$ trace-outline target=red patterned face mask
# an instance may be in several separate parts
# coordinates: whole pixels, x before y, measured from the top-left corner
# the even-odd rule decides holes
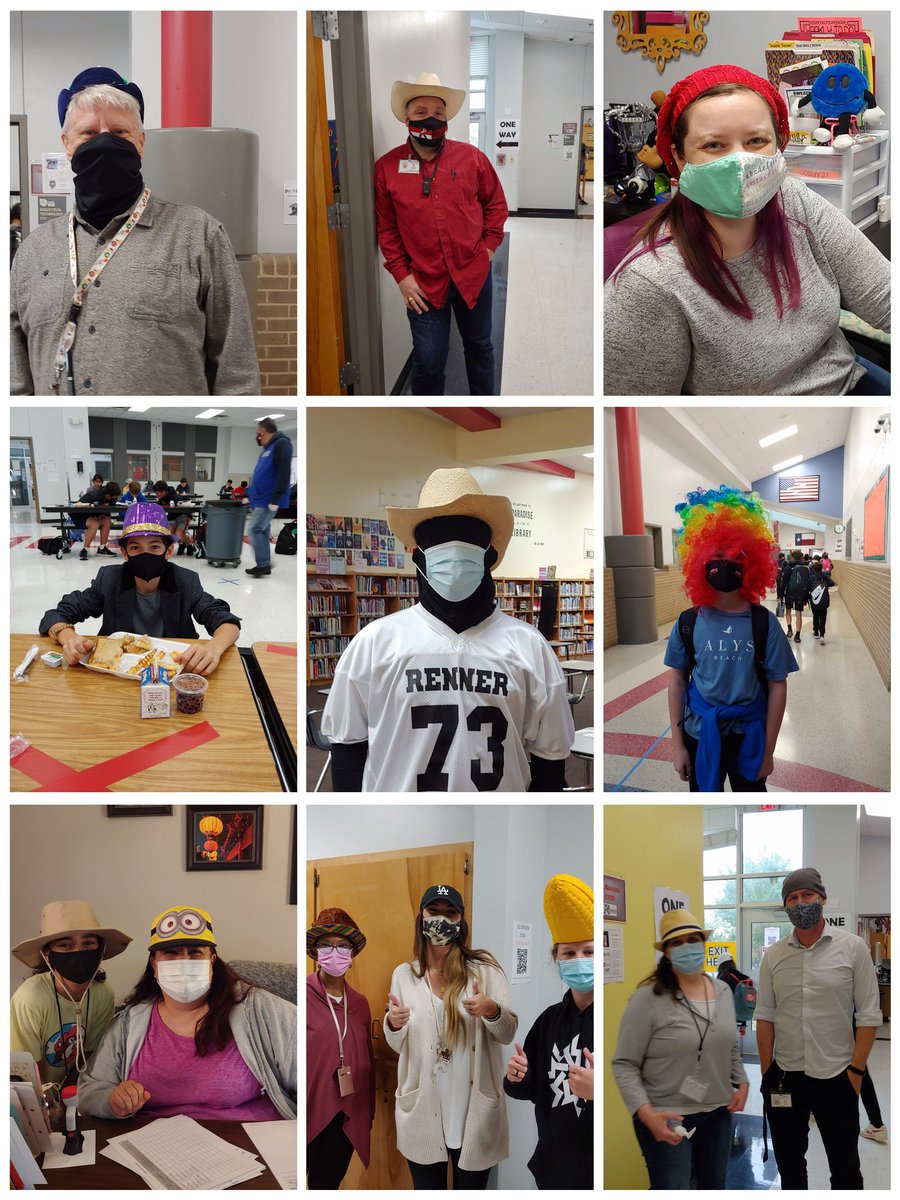
[[[409,134],[417,142],[424,146],[438,146],[446,134],[448,123],[437,118],[431,117],[426,119],[408,123]]]

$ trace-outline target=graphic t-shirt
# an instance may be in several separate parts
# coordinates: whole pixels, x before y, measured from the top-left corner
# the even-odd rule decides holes
[[[699,610],[694,631],[694,652],[697,659],[692,678],[702,697],[710,703],[722,705],[743,705],[751,703],[761,689],[754,661],[754,647],[750,607],[740,613],[726,613],[714,608],[703,606]],[[799,669],[790,644],[771,610],[768,614],[769,626],[763,667],[767,680],[782,680]],[[664,659],[665,665],[680,670],[687,668],[688,658],[677,621],[670,634]],[[691,736],[698,738],[702,719],[690,712],[686,697],[684,730]],[[721,722],[721,733],[744,731],[740,721]]]
[[[76,1048],[76,1010],[71,1000],[63,994],[56,994],[52,975],[47,972],[32,976],[21,984],[12,997],[10,1013],[10,1041],[12,1050],[31,1053],[36,1063],[40,1064],[41,1076],[44,1082],[61,1082],[75,1064]],[[85,1056],[87,1057],[97,1048],[112,1020],[114,1011],[114,997],[108,983],[94,981],[81,1001]]]
[[[561,668],[546,640],[535,628],[496,609],[483,622],[458,634],[418,604],[363,627],[340,657],[321,722],[322,733],[333,742],[348,744],[369,740],[363,792],[388,791],[526,791],[530,782],[529,753],[551,760],[566,759],[574,738],[574,725]]]

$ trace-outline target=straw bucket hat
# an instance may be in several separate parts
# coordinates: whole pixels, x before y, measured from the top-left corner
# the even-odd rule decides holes
[[[398,80],[393,84],[391,96],[391,108],[395,116],[401,123],[406,124],[405,107],[411,99],[421,96],[434,96],[444,100],[448,123],[461,110],[467,91],[442,85],[437,74],[422,73],[414,83]]]
[[[491,527],[492,541],[498,552],[497,566],[502,559],[512,536],[514,521],[509,497],[486,495],[470,472],[463,468],[435,469],[421,490],[418,508],[386,508],[387,519],[393,533],[410,550],[416,545],[415,530],[418,525],[432,518],[444,516],[470,516],[480,519]]]
[[[40,936],[22,942],[12,948],[12,954],[32,969],[42,964],[41,949],[49,943],[79,932],[94,935],[104,940],[103,959],[109,959],[122,953],[133,939],[117,929],[101,926],[90,903],[80,900],[50,902],[42,908]]]
[[[703,928],[696,919],[687,909],[673,909],[663,915],[660,922],[660,939],[655,945],[656,949],[662,951],[666,943],[673,938],[685,936],[691,934],[701,934],[706,942],[711,931]]]

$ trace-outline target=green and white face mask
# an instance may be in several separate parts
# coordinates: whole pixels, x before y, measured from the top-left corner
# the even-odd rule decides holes
[[[787,174],[787,165],[781,150],[770,156],[751,152],[740,151],[700,164],[685,164],[678,181],[679,189],[683,195],[708,211],[721,217],[734,219],[753,216],[760,212],[779,190]]]

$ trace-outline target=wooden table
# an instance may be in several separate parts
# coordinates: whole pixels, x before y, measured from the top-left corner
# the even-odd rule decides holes
[[[45,1187],[69,1190],[150,1190],[143,1178],[100,1152],[109,1140],[151,1123],[155,1118],[135,1118],[123,1120],[104,1120],[87,1116],[81,1116],[81,1130],[96,1130],[96,1153],[94,1165],[52,1169],[45,1171],[46,1185],[36,1185],[37,1189]],[[278,1182],[239,1121],[199,1120],[198,1123],[226,1141],[254,1154],[264,1168],[263,1173],[233,1186],[234,1190],[281,1190]],[[43,1155],[39,1155],[38,1166],[43,1162]]]
[[[297,643],[254,642],[251,647],[271,693],[296,753],[298,746],[298,702],[297,698],[298,680],[297,670],[298,666]]]
[[[177,712],[173,693],[171,718],[142,719],[139,714],[139,684],[78,667],[49,668],[38,657],[31,666],[27,683],[12,683],[12,674],[33,643],[41,652],[60,649],[47,638],[16,633],[11,636],[10,679],[11,734],[21,733],[32,745],[22,756],[11,761],[11,789],[15,791],[232,792],[278,792],[282,790],[236,645],[228,648],[210,679],[204,706],[199,714],[187,715]],[[188,642],[208,639],[175,639]]]

